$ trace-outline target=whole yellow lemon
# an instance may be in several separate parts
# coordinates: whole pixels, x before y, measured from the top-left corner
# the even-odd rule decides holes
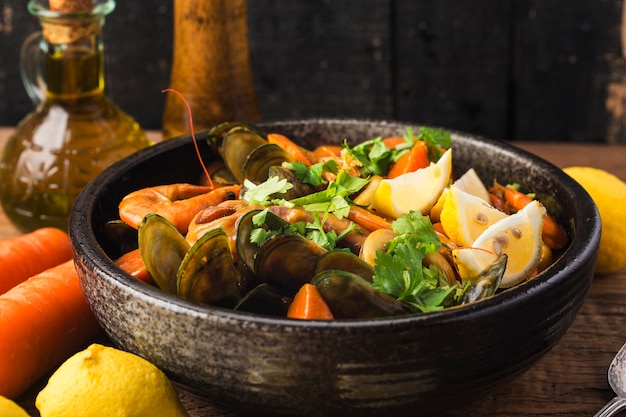
[[[594,201],[599,211],[602,224],[602,230],[599,248],[599,252],[595,272],[599,274],[607,274],[615,272],[626,266],[626,184],[616,176],[604,170],[588,167],[575,166],[563,169],[587,191]]]
[[[164,373],[153,364],[138,356],[124,351],[98,344],[93,344],[86,349],[69,358],[53,373],[44,389],[38,394],[35,404],[42,417],[150,417],[154,416],[165,417],[189,417],[171,383]]]
[[[5,417],[30,417],[28,413],[16,403],[6,397],[0,396],[0,416]]]

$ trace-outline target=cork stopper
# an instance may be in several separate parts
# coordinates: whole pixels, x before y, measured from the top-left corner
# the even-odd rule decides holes
[[[99,22],[95,19],[82,18],[70,20],[66,19],[56,21],[51,21],[42,22],[43,32],[44,38],[49,42],[58,44],[65,43],[72,43],[89,36],[99,33],[100,29]],[[60,13],[89,13],[93,11],[93,0],[49,0],[49,6],[50,10]]]
[[[49,0],[49,6],[51,11],[64,12],[90,12],[93,8],[93,0]]]

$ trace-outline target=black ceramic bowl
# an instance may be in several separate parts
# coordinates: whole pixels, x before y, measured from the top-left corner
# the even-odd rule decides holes
[[[81,284],[94,314],[114,343],[153,362],[179,383],[225,409],[244,414],[268,416],[363,416],[432,415],[467,403],[526,370],[559,341],[574,319],[592,280],[601,227],[597,210],[587,193],[560,169],[528,153],[499,142],[454,133],[453,138],[454,172],[460,173],[473,166],[484,182],[518,183],[540,192],[539,197],[570,233],[571,244],[550,268],[529,282],[503,292],[492,298],[463,308],[417,316],[374,320],[309,322],[247,314],[183,301],[131,278],[116,267],[112,260],[119,255],[117,248],[107,246],[100,230],[106,221],[118,218],[117,206],[121,198],[130,191],[158,184],[196,181],[201,172],[190,137],[173,139],[139,152],[108,169],[86,187],[75,204],[69,225]],[[283,133],[307,147],[322,142],[371,139],[380,135],[404,134],[409,123],[354,120],[303,120],[260,124],[265,130]],[[212,157],[201,134],[198,139],[206,159]]]

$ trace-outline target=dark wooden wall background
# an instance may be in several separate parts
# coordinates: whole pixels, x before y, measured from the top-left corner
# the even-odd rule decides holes
[[[626,68],[622,48],[622,0],[248,0],[251,59],[260,108],[265,119],[332,116],[368,118],[390,118],[442,126],[504,140],[521,140],[626,143]],[[159,90],[168,86],[172,48],[172,0],[118,0],[117,9],[108,17],[105,29],[107,89],[113,100],[148,129],[160,129],[165,96]],[[14,125],[33,108],[21,84],[18,66],[20,44],[28,34],[39,29],[38,21],[26,12],[26,0],[0,0],[0,125]]]

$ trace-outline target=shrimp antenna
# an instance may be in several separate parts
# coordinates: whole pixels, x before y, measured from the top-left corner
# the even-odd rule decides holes
[[[191,134],[198,159],[207,178],[211,188],[215,188],[213,182],[200,153],[195,134],[192,116],[192,112],[190,106],[188,102],[183,95],[178,91],[174,89],[170,88],[166,88],[161,91],[163,93],[167,92],[171,92],[177,94],[183,101],[187,109],[189,120]]]

